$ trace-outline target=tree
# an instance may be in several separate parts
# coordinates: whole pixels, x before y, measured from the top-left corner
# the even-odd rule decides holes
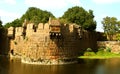
[[[10,26],[14,27],[18,27],[22,26],[22,23],[20,19],[15,19],[15,20],[9,23],[7,23],[3,26],[6,28],[9,28]]]
[[[120,21],[117,22],[118,26],[118,31],[120,34]]]
[[[13,21],[6,24],[5,24],[4,28],[5,26],[7,28],[11,26],[16,27],[22,26],[22,22],[23,23],[25,19],[29,22],[31,23],[35,23],[35,25],[38,25],[38,23],[47,23],[49,19],[49,17],[54,18],[56,17],[50,12],[41,10],[41,9],[35,7],[32,7],[28,8],[28,9],[24,15],[23,13],[23,15],[20,19],[16,19]]]
[[[49,18],[50,17],[55,18],[55,16],[50,12],[41,10],[41,9],[34,7],[30,7],[26,12],[21,18],[22,22],[26,19],[27,20],[31,22],[36,24],[40,23],[44,23],[48,22]]]
[[[119,28],[117,18],[115,17],[111,17],[105,16],[107,17],[103,18],[102,24],[103,24],[104,33],[106,34],[109,39],[109,40],[113,40],[113,35],[118,32]]]
[[[89,10],[89,12],[82,8],[83,7],[74,6],[76,7],[69,8],[64,14],[64,15],[60,18],[65,19],[70,23],[75,23],[81,26],[86,30],[93,31],[96,29],[96,21],[94,21],[94,17],[93,12],[92,10]]]

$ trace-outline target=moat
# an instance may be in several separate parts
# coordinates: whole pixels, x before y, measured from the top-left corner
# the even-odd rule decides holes
[[[10,62],[7,58],[3,57],[0,57],[0,74],[119,74],[120,72],[120,59],[116,58],[110,59],[98,59],[100,60],[96,59],[93,60],[89,59],[79,59],[79,63],[75,64],[63,65],[35,65],[25,64],[21,63],[19,59],[15,59],[11,61]]]

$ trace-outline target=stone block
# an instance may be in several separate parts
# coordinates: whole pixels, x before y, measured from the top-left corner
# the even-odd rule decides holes
[[[9,35],[13,36],[14,31],[14,27],[10,27],[9,29],[8,27],[8,37]]]
[[[44,28],[44,24],[43,23],[39,23],[38,26],[37,30],[38,29],[39,30],[43,30]]]
[[[34,25],[34,23],[30,23],[28,24],[27,25],[27,30],[32,29],[33,29]]]
[[[46,23],[44,25],[44,30],[49,30],[49,25],[50,24]]]
[[[74,28],[74,26],[75,25],[71,24],[69,26],[69,32],[72,33]]]
[[[23,32],[23,28],[21,27],[17,27],[15,30],[15,36],[21,36]]]

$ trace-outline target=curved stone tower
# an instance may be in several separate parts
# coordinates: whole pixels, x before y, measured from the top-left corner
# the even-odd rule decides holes
[[[25,20],[25,24],[24,22],[23,27],[18,27],[15,29],[15,33],[14,38],[16,39],[11,40],[11,47],[12,55],[15,56],[20,56],[22,60],[23,63],[36,64],[42,64],[46,65],[57,64],[66,64],[73,63],[77,62],[77,58],[79,53],[79,51],[81,48],[80,43],[82,46],[81,42],[82,34],[81,27],[74,24],[60,24],[59,20],[49,20],[49,23],[43,24],[44,23],[39,23],[37,27],[33,24],[35,23],[27,23],[27,25]]]

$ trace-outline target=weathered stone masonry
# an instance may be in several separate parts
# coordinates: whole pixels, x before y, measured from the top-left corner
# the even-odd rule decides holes
[[[50,20],[49,23],[44,23],[46,24],[40,23],[39,23],[37,28],[36,29],[34,23],[28,23],[24,22],[23,25],[23,27],[19,27],[15,28],[15,34],[14,31],[8,29],[8,34],[10,37],[14,36],[10,43],[10,50],[14,56],[21,56],[23,62],[30,63],[47,64],[62,64],[66,62],[68,63],[73,62],[75,61],[79,54],[82,49],[85,49],[89,47],[91,48],[95,48],[96,46],[96,38],[94,34],[85,31],[81,31],[81,27],[76,25],[77,24],[66,24],[62,25],[58,20]]]

